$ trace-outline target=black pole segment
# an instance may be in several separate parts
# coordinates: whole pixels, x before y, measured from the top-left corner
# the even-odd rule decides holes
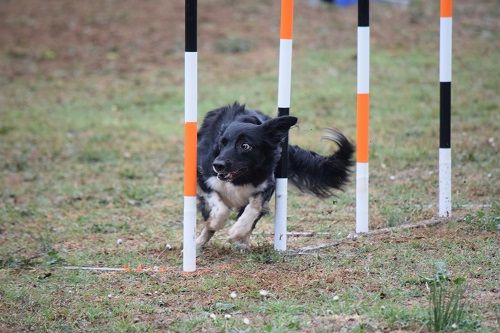
[[[369,0],[359,0],[358,3],[358,26],[361,27],[368,27],[369,25]]]
[[[287,178],[288,176],[288,135],[287,135],[282,142],[281,145],[282,148],[281,157],[275,170],[275,177],[278,178]]]
[[[197,52],[197,0],[185,0],[185,52]]]
[[[288,174],[288,133],[284,140],[281,144],[282,151],[281,153],[281,157],[276,168],[275,173],[275,177],[278,178],[287,178]],[[290,111],[290,108],[286,108],[278,107],[278,116],[288,116]]]
[[[286,108],[278,107],[278,116],[288,116],[290,111],[290,108]]]
[[[451,148],[451,82],[440,82],[440,148]]]

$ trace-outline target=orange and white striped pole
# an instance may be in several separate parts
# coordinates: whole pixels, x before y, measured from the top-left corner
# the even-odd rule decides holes
[[[452,208],[451,205],[451,111],[451,92],[452,70],[452,0],[440,0],[440,40],[439,63],[440,95],[440,134],[439,157],[439,194],[438,213],[440,217],[450,217]]]
[[[361,233],[368,232],[368,226],[369,216],[368,212],[369,196],[369,170],[368,166],[369,154],[369,94],[370,58],[370,38],[369,15],[369,0],[359,0],[358,5],[357,51],[357,128],[356,183],[356,232]]]
[[[184,103],[185,109],[184,140],[184,200],[183,223],[183,272],[192,272],[196,270],[196,244],[195,240],[196,226],[196,216],[197,212],[196,203],[197,181],[197,0],[185,0],[185,99]]]
[[[281,0],[280,40],[279,61],[278,92],[278,116],[284,116],[289,115],[290,110],[292,55],[293,17],[294,4],[293,0]],[[275,171],[276,183],[276,210],[274,232],[274,248],[278,251],[285,251],[287,247],[287,211],[288,157],[288,135],[282,145],[282,149],[281,158]]]

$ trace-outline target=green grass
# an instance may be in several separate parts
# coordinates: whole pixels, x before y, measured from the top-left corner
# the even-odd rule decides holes
[[[428,329],[428,290],[421,276],[431,276],[436,262],[445,262],[451,274],[467,278],[466,311],[469,324],[456,330],[486,332],[498,330],[498,258],[499,195],[498,140],[499,126],[498,69],[500,62],[499,52],[482,52],[470,46],[456,48],[453,83],[453,192],[454,218],[448,225],[360,239],[307,256],[289,257],[272,251],[271,238],[259,234],[272,232],[272,213],[259,223],[250,253],[243,254],[226,244],[223,231],[198,259],[201,274],[181,275],[182,189],[182,133],[183,111],[182,68],[173,67],[152,73],[133,73],[111,76],[105,73],[79,76],[71,80],[38,77],[13,79],[2,83],[0,109],[0,331],[147,331],[284,332],[303,331],[326,332],[416,331]],[[378,34],[371,58],[371,79],[370,212],[373,229],[420,221],[435,216],[437,192],[438,95],[436,50],[425,46],[382,48]],[[337,127],[355,140],[355,43],[335,49],[324,47],[307,47],[299,42],[294,54],[292,113],[300,118],[300,125],[291,131],[291,142],[326,154],[335,148],[320,139],[322,127]],[[215,71],[216,60],[200,55],[199,120],[209,109],[238,100],[271,115],[275,114],[277,89],[275,59],[266,58],[263,68],[243,68],[239,71]],[[345,238],[354,228],[354,183],[329,200],[319,200],[291,189],[289,208],[289,230],[329,233],[324,237],[289,239],[290,248]],[[139,265],[170,267],[168,273],[101,273],[63,270],[64,265],[135,267]],[[219,52],[259,53],[261,44],[221,36]],[[267,298],[258,294],[261,288],[270,292]],[[239,295],[234,300],[229,296],[234,290]]]
[[[450,284],[446,281],[447,277],[439,277],[430,283],[431,290],[429,316],[429,328],[434,331],[441,331],[452,328],[457,328],[463,326],[465,307],[463,300],[465,292],[465,278],[459,278],[452,280]]]

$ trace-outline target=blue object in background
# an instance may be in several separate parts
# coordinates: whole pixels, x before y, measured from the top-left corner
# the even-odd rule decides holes
[[[340,7],[345,7],[349,6],[354,5],[357,3],[357,0],[334,0],[335,4]]]
[[[340,7],[346,7],[357,4],[357,0],[321,0],[321,1],[329,3],[334,4]],[[317,5],[319,2],[319,0],[311,0],[308,2],[313,5]]]

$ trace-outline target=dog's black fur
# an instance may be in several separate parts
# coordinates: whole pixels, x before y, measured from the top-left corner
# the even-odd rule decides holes
[[[268,203],[275,189],[275,179],[274,172],[281,155],[281,143],[286,136],[290,127],[296,124],[298,118],[290,116],[271,118],[258,111],[245,108],[245,105],[233,104],[208,112],[198,133],[198,163],[199,207],[206,222],[203,231],[197,239],[197,244],[201,247],[212,237],[215,232],[223,227],[233,207],[239,210],[238,220],[229,231],[229,239],[243,247],[248,247],[249,237],[257,222],[267,210]],[[338,143],[339,150],[330,156],[326,157],[296,146],[288,146],[288,178],[301,190],[323,198],[332,195],[332,190],[339,189],[348,181],[354,151],[354,147],[343,134],[336,130],[328,130],[324,138]]]

